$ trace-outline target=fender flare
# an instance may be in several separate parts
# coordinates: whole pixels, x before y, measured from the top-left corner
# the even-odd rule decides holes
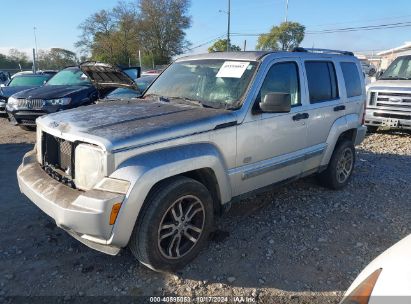
[[[110,177],[130,181],[130,187],[123,203],[114,226],[111,237],[108,243],[116,246],[123,247],[127,245],[139,214],[145,200],[152,187],[159,182],[167,178],[195,170],[207,168],[211,169],[214,173],[218,183],[218,187],[222,203],[230,201],[232,193],[230,184],[227,173],[227,167],[221,154],[214,145],[207,143],[198,143],[158,150],[135,156],[122,163]]]
[[[331,158],[340,135],[347,131],[352,129],[357,130],[359,123],[359,116],[356,114],[351,114],[338,118],[332,126],[330,131],[326,142],[327,148],[325,152],[321,161],[321,166],[327,166]]]

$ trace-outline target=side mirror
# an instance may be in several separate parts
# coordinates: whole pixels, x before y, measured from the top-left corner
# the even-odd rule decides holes
[[[385,70],[380,70],[376,75],[376,79],[378,79],[383,75],[384,71]]]
[[[263,112],[270,113],[289,113],[291,110],[291,95],[288,93],[269,93],[267,94],[266,94],[263,101],[259,104],[260,108]]]

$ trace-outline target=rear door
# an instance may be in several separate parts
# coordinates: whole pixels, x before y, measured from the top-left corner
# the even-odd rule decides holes
[[[346,95],[344,95],[344,104],[346,108],[346,115],[353,114],[358,115],[358,116],[359,123],[362,119],[362,115],[359,114],[363,113],[366,93],[365,92],[365,80],[361,68],[360,64],[354,61],[341,60],[338,64],[341,69],[342,75],[344,82],[345,90],[341,93]]]
[[[309,115],[308,123],[308,136],[307,138],[309,146],[313,148],[313,154],[305,161],[304,171],[312,170],[319,167],[323,153],[326,147],[326,142],[332,126],[337,119],[345,115],[346,111],[345,105],[342,101],[340,89],[344,84],[338,81],[336,63],[331,59],[325,57],[320,59],[310,59],[304,60],[305,71],[308,93],[308,99],[309,107],[308,111]]]

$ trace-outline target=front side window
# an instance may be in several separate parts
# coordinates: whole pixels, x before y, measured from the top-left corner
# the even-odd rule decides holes
[[[310,103],[316,103],[329,101],[334,100],[338,98],[338,90],[336,74],[333,62],[323,61],[306,61],[305,66],[307,75],[308,85],[310,97]]]
[[[301,105],[300,91],[299,78],[298,65],[294,62],[284,62],[282,63],[278,63],[272,66],[267,74],[260,91],[260,97],[259,101],[263,101],[265,97],[268,93],[285,93],[290,94],[291,98],[291,106]]]
[[[17,76],[12,79],[9,84],[10,87],[27,86],[39,86],[43,85],[45,81],[47,81],[49,77],[47,76],[32,76],[28,77],[22,76]]]
[[[90,81],[84,73],[78,68],[69,68],[59,72],[54,76],[50,79],[46,85],[74,85],[85,86],[92,85]]]
[[[204,106],[219,108],[233,109],[241,106],[241,101],[255,72],[257,66],[257,62],[234,61],[209,59],[211,60],[196,60],[180,62],[176,62],[166,69],[156,80],[146,92],[144,96],[147,98],[155,96],[163,97],[170,100],[192,100],[202,104]]]
[[[362,88],[361,84],[360,75],[356,64],[352,62],[341,62],[341,67],[343,74],[346,89],[347,95],[348,98],[362,95]]]
[[[411,78],[411,56],[406,56],[408,57],[400,57],[393,61],[391,64],[379,79],[382,80],[410,80]]]

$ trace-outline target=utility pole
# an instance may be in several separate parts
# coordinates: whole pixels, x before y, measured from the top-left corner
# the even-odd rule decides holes
[[[230,38],[230,27],[231,11],[231,0],[228,0],[228,23],[227,40],[227,52],[230,52],[230,45],[231,47]]]
[[[231,43],[230,42],[230,31],[231,7],[231,0],[228,0],[228,11],[220,10],[219,11],[219,12],[224,13],[226,13],[228,17],[227,32],[227,52],[231,51],[230,50]]]
[[[286,11],[285,18],[285,22],[288,22],[288,12],[289,4],[289,0],[286,0]]]
[[[36,26],[34,26],[33,29],[34,34],[35,46],[35,53],[33,49],[33,54],[34,66],[38,55],[37,43],[36,30]],[[35,66],[34,70],[34,72],[36,68]]]
[[[33,47],[33,65],[32,70],[34,75],[36,72],[36,64],[37,66],[36,59],[35,50]],[[21,66],[19,63],[20,69],[21,71]]]

